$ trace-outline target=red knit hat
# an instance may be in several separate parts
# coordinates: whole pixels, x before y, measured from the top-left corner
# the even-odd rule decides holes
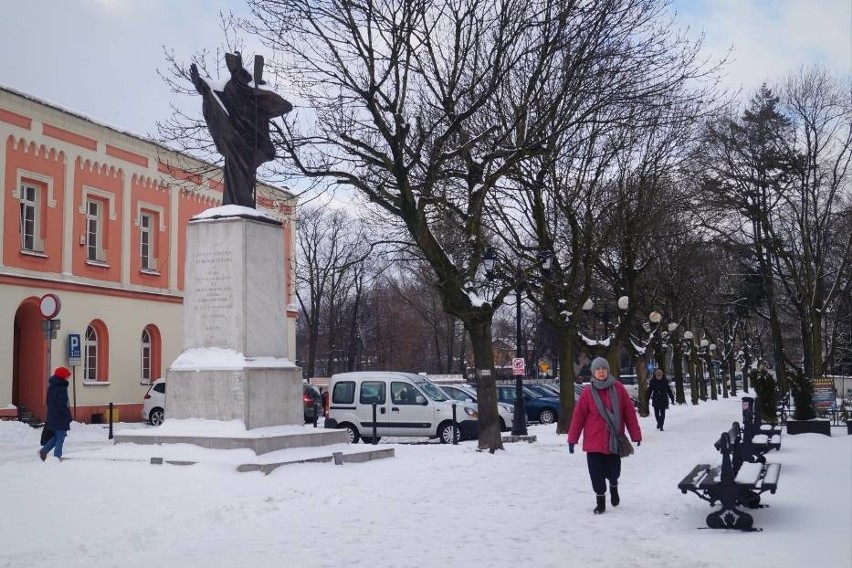
[[[61,379],[66,380],[70,377],[71,373],[66,367],[57,367],[54,372],[54,376],[55,376]]]

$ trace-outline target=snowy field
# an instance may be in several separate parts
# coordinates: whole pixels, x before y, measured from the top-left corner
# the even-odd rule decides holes
[[[556,436],[553,426],[530,426],[538,442],[511,444],[493,455],[476,451],[475,441],[454,446],[394,444],[396,458],[361,464],[305,464],[284,466],[267,475],[234,472],[234,465],[246,456],[225,451],[189,452],[204,462],[192,466],[152,465],[142,462],[82,458],[115,452],[103,426],[73,424],[66,443],[65,460],[41,462],[36,454],[40,432],[17,422],[0,422],[0,566],[40,568],[151,567],[519,567],[537,568],[583,566],[654,568],[670,567],[845,568],[852,566],[852,439],[836,427],[831,438],[813,434],[783,437],[781,450],[767,456],[783,465],[777,494],[763,496],[769,507],[751,512],[762,532],[704,529],[710,506],[693,495],[681,495],[676,486],[695,464],[720,461],[712,443],[741,415],[739,398],[671,408],[664,433],[656,430],[652,418],[640,419],[645,439],[635,455],[623,461],[620,506],[596,517],[584,453],[569,454],[564,436]],[[124,457],[143,456],[149,450],[134,445],[120,448]],[[119,423],[115,429],[151,427]]]

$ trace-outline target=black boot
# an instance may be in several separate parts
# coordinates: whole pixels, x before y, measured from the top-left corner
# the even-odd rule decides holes
[[[604,513],[606,508],[605,499],[605,494],[603,495],[596,495],[596,499],[597,505],[593,512],[597,515]]]
[[[610,489],[611,503],[614,508],[620,504],[620,499],[618,491],[618,484],[610,484]]]

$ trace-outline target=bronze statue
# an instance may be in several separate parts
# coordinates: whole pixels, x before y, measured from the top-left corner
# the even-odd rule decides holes
[[[269,131],[269,121],[292,110],[292,105],[274,92],[259,87],[266,82],[262,80],[263,56],[255,56],[254,77],[243,66],[240,52],[226,54],[225,59],[231,77],[220,90],[214,88],[205,80],[200,77],[195,63],[190,66],[190,77],[197,90],[203,97],[203,115],[217,149],[224,158],[224,186],[223,205],[233,204],[256,208],[255,188],[257,167],[276,158]]]

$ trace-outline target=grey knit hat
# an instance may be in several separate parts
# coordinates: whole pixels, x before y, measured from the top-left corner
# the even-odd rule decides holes
[[[592,362],[590,368],[593,375],[597,369],[606,368],[608,375],[610,372],[610,367],[608,362],[605,358],[601,357],[596,357]]]

